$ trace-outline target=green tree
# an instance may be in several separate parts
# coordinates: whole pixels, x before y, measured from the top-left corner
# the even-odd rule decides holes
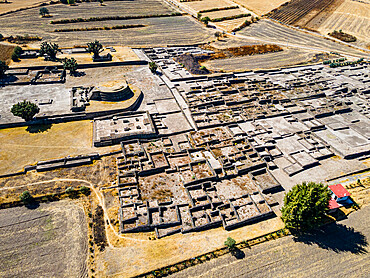
[[[233,238],[229,237],[228,237],[226,241],[225,240],[224,245],[228,247],[229,250],[231,250],[235,249],[236,245],[236,241]]]
[[[207,16],[203,18],[201,18],[202,23],[203,22],[207,27],[210,20],[211,22],[211,19]]]
[[[7,70],[9,69],[8,64],[7,66],[5,62],[0,60],[0,77],[4,76],[6,71]]]
[[[45,55],[47,56],[46,59],[53,60],[57,59],[56,58],[56,55],[59,49],[59,48],[58,44],[54,43],[43,42],[40,47],[40,56]]]
[[[50,14],[49,13],[49,12],[47,8],[46,7],[42,7],[41,9],[40,7],[39,14],[43,17],[44,17]]]
[[[69,58],[64,58],[63,61],[63,66],[65,70],[69,70],[70,71],[70,75],[74,75],[77,71],[78,65],[77,61],[73,58],[67,59]]]
[[[331,192],[327,187],[321,183],[307,182],[309,183],[304,182],[301,184],[296,184],[285,196],[284,201],[284,205],[281,210],[282,214],[281,218],[284,222],[286,227],[291,230],[299,232],[308,230],[315,227],[322,222],[322,221],[329,209],[328,207],[331,196]]]
[[[2,36],[4,35],[0,34],[0,41],[2,41],[4,37]]]
[[[100,54],[103,50],[103,47],[101,43],[97,40],[93,41],[95,42],[90,42],[87,44],[89,53],[93,53],[94,56],[92,57],[95,59],[100,57],[99,53]]]
[[[32,195],[28,192],[30,191],[24,191],[24,193],[23,191],[21,195],[20,193],[20,197],[19,195],[21,201],[26,205],[32,203],[33,199]]]
[[[20,117],[26,121],[30,121],[40,110],[38,106],[35,104],[25,100],[23,101],[13,105],[11,109],[11,113],[15,116],[16,116]]]
[[[152,73],[156,73],[158,67],[156,63],[154,62],[150,62],[149,64],[149,68]]]
[[[23,51],[21,47],[17,46],[16,46],[13,51],[11,58],[14,61],[19,61],[19,58]]]
[[[214,34],[217,39],[218,41],[220,37],[222,37],[223,34],[219,31],[216,31],[215,34]]]

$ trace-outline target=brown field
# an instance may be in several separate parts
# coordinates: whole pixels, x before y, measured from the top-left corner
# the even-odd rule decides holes
[[[358,40],[365,41],[368,45],[370,42],[370,1],[363,1],[363,3],[353,1],[349,0],[345,0],[335,11],[330,14],[323,17],[319,16],[307,24],[307,27],[311,28],[316,29],[322,34],[326,34],[335,30],[341,30],[346,33],[356,36]]]
[[[188,7],[196,13],[202,10],[207,10],[215,8],[221,8],[226,7],[235,6],[231,1],[219,0],[201,0],[203,1],[185,2],[181,3],[185,5]]]
[[[16,46],[3,44],[0,43],[0,61],[5,61],[8,65],[11,61],[11,56],[15,47]]]
[[[245,13],[244,11],[238,8],[239,9],[233,9],[217,11],[212,12],[202,13],[202,18],[205,17],[209,17],[211,20],[214,19],[225,17],[233,16]]]
[[[0,17],[1,32],[5,35],[37,35],[41,37],[46,41],[52,41],[57,43],[61,46],[70,47],[74,45],[82,45],[94,39],[98,40],[105,45],[144,46],[165,46],[169,44],[191,44],[208,41],[212,38],[213,33],[202,24],[197,22],[189,16],[152,17],[148,18],[127,20],[111,20],[95,22],[91,22],[64,24],[50,24],[50,18],[40,18],[38,8],[34,8],[28,10],[17,12],[10,15],[5,15]],[[95,2],[89,3],[80,3],[76,6],[71,6],[59,4],[48,6],[50,13],[53,15],[52,20],[81,17],[81,18],[113,16],[165,14],[170,14],[177,11],[161,1],[156,0],[148,1],[139,0],[135,1],[108,1],[104,7]],[[121,25],[134,25],[137,24],[143,24],[147,27],[129,29],[115,30],[78,31],[65,33],[60,33],[54,32],[55,29],[68,28],[84,28],[99,27]],[[31,45],[37,47],[40,42]]]
[[[313,53],[308,51],[304,51],[295,49],[288,49],[283,51],[274,53],[269,53],[258,55],[239,57],[206,61],[201,64],[202,65],[213,71],[219,72],[220,71],[232,71],[230,72],[239,71],[252,70],[263,69],[276,68],[280,67],[306,63],[313,57]]]
[[[242,17],[244,18],[239,18],[235,19],[222,21],[221,22],[217,22],[211,23],[214,25],[218,28],[222,29],[228,32],[230,32],[241,25],[248,19],[250,19],[250,17]]]
[[[72,201],[60,201],[47,204],[41,204],[37,209],[29,209],[24,206],[0,210],[0,276],[5,278],[16,277],[87,277],[87,225],[83,209],[79,204]]]
[[[258,15],[263,15],[274,9],[278,8],[278,7],[286,2],[288,2],[288,0],[268,0],[264,1],[256,0],[234,0],[232,1],[252,11]]]
[[[24,166],[35,163],[38,161],[59,158],[71,155],[87,154],[95,152],[103,153],[113,149],[118,149],[114,146],[101,148],[97,149],[92,146],[92,123],[89,121],[78,121],[51,125],[49,129],[43,132],[37,133],[31,133],[27,131],[27,127],[20,127],[0,130],[0,174],[12,173],[22,170]]]
[[[3,3],[4,0],[1,0],[0,3],[0,15],[11,11],[15,11],[21,9],[39,5],[40,4],[49,2],[51,1],[43,0],[8,0],[8,3]]]

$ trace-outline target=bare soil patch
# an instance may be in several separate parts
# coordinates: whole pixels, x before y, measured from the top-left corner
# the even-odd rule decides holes
[[[84,213],[82,207],[77,203],[73,201],[60,201],[47,204],[41,204],[37,209],[29,209],[25,207],[19,207],[0,210],[0,217],[1,221],[0,228],[0,277],[83,277],[87,275],[86,263],[87,257],[87,227]]]

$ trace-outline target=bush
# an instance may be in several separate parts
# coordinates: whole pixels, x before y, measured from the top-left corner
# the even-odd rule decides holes
[[[226,241],[225,240],[224,245],[228,247],[229,250],[231,250],[235,248],[236,244],[236,242],[233,238],[229,237],[228,237]]]
[[[40,110],[38,106],[36,104],[32,103],[29,101],[24,101],[16,104],[11,108],[11,113],[15,116],[16,116],[20,117],[26,121],[30,121]]]
[[[80,189],[79,189],[82,194],[86,195],[86,196],[90,194],[91,192],[90,188],[89,188],[85,186],[81,186]],[[89,216],[91,217],[90,214]]]
[[[90,42],[87,44],[89,53],[93,53],[94,56],[92,57],[95,59],[100,57],[99,53],[100,54],[103,50],[103,47],[101,43],[97,40],[93,41],[95,42]]]
[[[17,46],[14,49],[13,53],[12,54],[11,59],[14,61],[19,61],[19,58],[23,51],[21,47]]]
[[[308,230],[320,224],[328,211],[329,201],[331,197],[331,193],[327,186],[325,186],[321,183],[317,183],[311,182],[307,183],[303,182],[304,183],[295,185],[286,195],[284,199],[284,205],[281,210],[282,214],[281,219],[285,222],[285,227],[293,231],[303,231]]]
[[[31,202],[32,204],[33,198],[29,191],[24,191],[20,196],[20,200],[26,205],[30,204]]]
[[[156,73],[158,67],[155,62],[150,62],[149,64],[149,68],[152,73]]]
[[[40,8],[39,13],[42,17],[46,17],[44,16],[49,15],[49,12],[47,8],[46,7],[41,7],[43,8]]]
[[[74,75],[77,71],[78,65],[77,61],[73,58],[67,59],[69,58],[64,58],[63,61],[63,67],[65,70],[69,70],[70,71],[70,75]]]

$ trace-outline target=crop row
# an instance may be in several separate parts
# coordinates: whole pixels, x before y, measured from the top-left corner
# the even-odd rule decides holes
[[[139,28],[147,26],[148,25],[140,24],[136,24],[132,25],[119,25],[113,26],[95,27],[76,28],[57,29],[54,30],[54,32],[68,32],[83,31],[87,31],[106,30],[111,30],[124,29]]]
[[[236,6],[226,6],[228,7],[212,8],[213,9],[200,10],[199,13],[203,13],[212,12],[226,10],[234,9],[238,9],[240,7]]]
[[[52,21],[49,23],[54,24],[67,24],[71,23],[90,22],[99,21],[118,20],[122,20],[139,19],[148,18],[163,17],[182,16],[183,14],[184,13],[174,12],[175,13],[167,14],[163,14],[147,15],[127,16],[112,16],[96,17],[84,18],[64,19]]]
[[[231,16],[227,16],[219,18],[212,19],[209,21],[214,22],[219,22],[227,20],[231,20],[245,17],[251,16],[251,14],[249,13],[247,14],[240,14]]]
[[[269,16],[274,19],[282,22],[288,24],[293,24],[302,18],[307,15],[312,11],[319,11],[330,5],[334,0],[314,0],[310,1],[304,0],[294,0],[283,5],[279,8],[274,10],[269,13]]]

